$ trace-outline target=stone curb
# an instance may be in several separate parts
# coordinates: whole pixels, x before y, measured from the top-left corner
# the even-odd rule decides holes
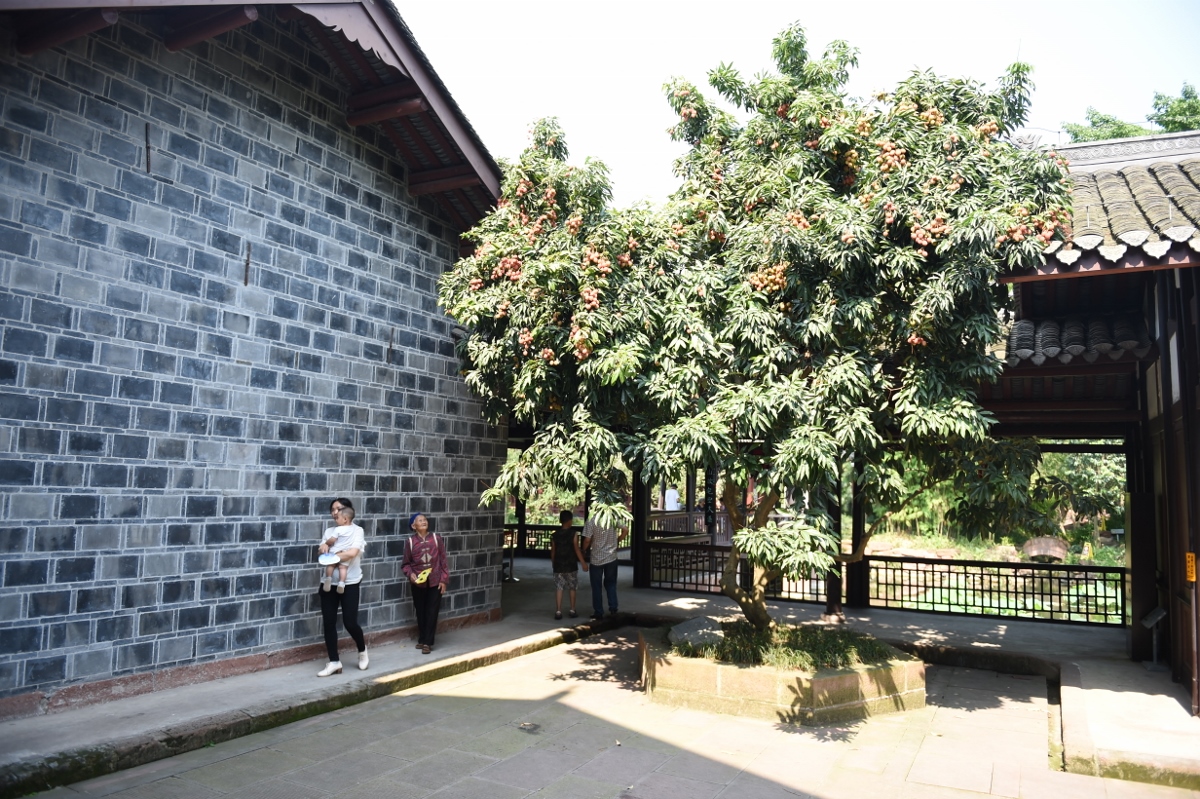
[[[237,711],[226,711],[142,735],[132,736],[96,746],[68,750],[7,763],[0,772],[0,799],[22,796],[124,770],[350,706],[562,644],[573,643],[595,633],[619,627],[633,620],[630,613],[598,621],[539,633],[411,669],[373,675],[310,692],[293,701],[275,700],[256,704]]]

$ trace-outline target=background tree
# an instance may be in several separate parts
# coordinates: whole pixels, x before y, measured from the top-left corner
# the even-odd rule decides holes
[[[1178,98],[1156,92],[1153,103],[1154,111],[1147,116],[1148,121],[1159,126],[1166,132],[1180,132],[1200,129],[1200,99],[1194,86],[1185,82]]]
[[[1154,111],[1147,116],[1146,120],[1162,129],[1157,130],[1122,121],[1113,116],[1102,113],[1089,106],[1086,113],[1087,124],[1063,123],[1063,127],[1070,136],[1072,142],[1087,142],[1149,135],[1160,132],[1180,132],[1200,129],[1200,99],[1194,86],[1185,82],[1178,97],[1155,92],[1153,103]]]
[[[595,165],[573,172],[554,150],[561,134],[543,135],[506,175],[503,205],[472,233],[481,247],[444,278],[442,298],[448,312],[473,331],[463,346],[468,380],[487,400],[488,412],[538,424],[534,444],[514,467],[503,471],[489,498],[530,489],[537,479],[592,484],[601,516],[619,517],[616,456],[652,481],[691,466],[717,465],[723,473],[724,499],[737,533],[721,585],[757,627],[770,626],[765,593],[773,579],[827,567],[836,555],[832,519],[840,515],[838,481],[847,463],[873,506],[889,510],[907,502],[901,463],[914,457],[943,472],[979,473],[977,450],[998,447],[986,438],[990,419],[975,402],[974,387],[1001,370],[986,348],[998,339],[1009,294],[995,282],[1000,270],[1033,265],[1068,214],[1065,171],[1055,155],[1017,149],[1000,138],[1024,121],[1029,95],[1028,67],[1015,64],[994,92],[970,82],[917,72],[891,92],[864,103],[845,96],[844,86],[857,55],[846,43],[834,42],[821,59],[809,59],[802,29],[793,26],[773,41],[777,73],[746,82],[726,64],[710,72],[710,83],[745,122],[682,80],[668,84],[668,98],[680,119],[671,134],[691,147],[677,165],[682,187],[664,209],[603,210],[605,190]],[[742,557],[752,566],[748,589],[737,577]],[[779,507],[788,493],[808,500],[795,509]],[[989,461],[1002,473],[1007,458]]]
[[[1063,127],[1070,137],[1073,143],[1097,141],[1151,135],[1155,131],[1139,125],[1122,121],[1113,116],[1102,113],[1090,105],[1086,112],[1087,125],[1083,124],[1064,122]]]

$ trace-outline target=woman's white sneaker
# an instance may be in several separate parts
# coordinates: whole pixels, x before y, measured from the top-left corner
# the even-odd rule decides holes
[[[358,668],[361,670],[366,670],[369,665],[369,657],[367,651],[364,650],[358,654]]]
[[[330,661],[327,666],[318,673],[317,677],[325,677],[342,673],[342,664],[338,661]]]

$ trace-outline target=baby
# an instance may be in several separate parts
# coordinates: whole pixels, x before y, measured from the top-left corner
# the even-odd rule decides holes
[[[329,548],[330,553],[337,554],[349,548],[355,527],[352,523],[356,512],[351,508],[343,508],[336,513],[335,519],[338,526],[326,529],[324,542]],[[334,571],[338,572],[337,592],[345,593],[345,583],[348,571],[348,563],[344,561],[338,564],[325,567],[325,575],[322,581],[322,590],[329,592]]]

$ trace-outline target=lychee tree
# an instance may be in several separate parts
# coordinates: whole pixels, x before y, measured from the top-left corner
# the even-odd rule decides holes
[[[449,313],[472,331],[463,348],[467,380],[486,399],[488,415],[531,423],[538,429],[532,449],[501,476],[491,495],[528,492],[538,481],[592,485],[602,519],[619,517],[617,457],[651,480],[694,466],[717,466],[723,474],[724,504],[737,531],[721,585],[758,628],[773,624],[765,606],[768,585],[782,575],[804,575],[841,559],[830,519],[840,515],[838,481],[848,473],[880,514],[910,501],[901,466],[916,459],[927,465],[929,479],[973,480],[975,506],[1013,496],[1034,462],[1027,448],[988,439],[989,416],[976,403],[974,387],[997,376],[1002,364],[987,351],[999,339],[1009,296],[996,279],[1003,270],[1034,265],[1067,218],[1068,192],[1063,162],[1053,154],[1019,149],[1003,140],[1025,117],[1030,87],[1028,67],[1014,64],[995,90],[921,71],[868,102],[848,98],[844,86],[857,55],[845,43],[833,43],[821,59],[809,59],[802,29],[792,26],[773,41],[777,73],[746,81],[727,64],[710,71],[709,82],[732,112],[680,79],[665,87],[678,119],[670,134],[690,147],[676,165],[682,186],[664,207],[609,211],[602,168],[567,166],[558,130],[541,125],[520,163],[508,166],[500,208],[470,234],[480,247],[443,279],[442,300]],[[737,576],[742,558],[752,566],[748,587]]]
[[[623,210],[611,209],[607,171],[602,163],[588,159],[582,166],[569,165],[563,132],[553,119],[538,122],[531,132],[531,143],[517,162],[505,162],[502,195],[495,210],[466,235],[478,245],[472,255],[459,261],[442,279],[439,296],[448,313],[471,332],[460,346],[466,382],[484,401],[484,414],[493,422],[527,426],[535,431],[531,445],[503,468],[495,484],[484,494],[484,502],[501,501],[509,495],[529,497],[542,485],[574,492],[591,488],[594,513],[602,523],[617,524],[630,520],[622,498],[629,489],[621,464],[635,430],[646,430],[662,420],[645,403],[641,380],[651,372],[647,365],[664,311],[661,302],[686,264],[665,211],[644,206]]]

